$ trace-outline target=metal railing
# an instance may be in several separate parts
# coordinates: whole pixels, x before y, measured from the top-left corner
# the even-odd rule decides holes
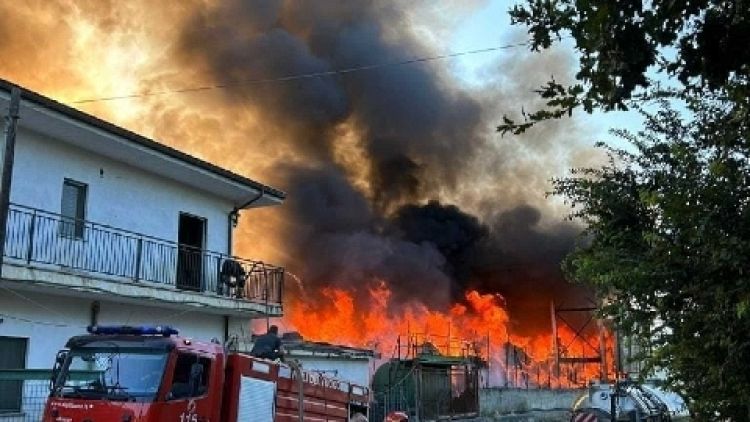
[[[442,356],[480,360],[485,359],[490,355],[490,344],[489,333],[485,336],[473,335],[471,339],[466,339],[449,335],[442,335],[430,333],[414,332],[410,332],[406,334],[398,335],[393,356],[399,359],[411,359],[426,355],[440,355]]]
[[[284,269],[261,262],[239,258],[220,253],[195,248],[146,235],[88,221],[74,219],[41,210],[13,204],[8,213],[5,248],[5,257],[37,266],[46,265],[61,269],[127,278],[137,282],[143,281],[161,284],[179,289],[201,292],[251,301],[280,305],[282,301]]]
[[[0,369],[0,403],[0,421],[7,422],[36,422],[41,421],[44,408],[49,392],[51,370],[6,370]]]

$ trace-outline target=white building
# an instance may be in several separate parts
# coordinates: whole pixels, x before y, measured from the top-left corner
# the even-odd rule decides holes
[[[304,370],[320,374],[325,376],[342,380],[361,386],[370,386],[376,365],[380,363],[380,354],[370,349],[306,340],[297,332],[286,332],[281,337],[282,347],[284,351],[284,360],[289,361],[297,361]],[[251,351],[255,335],[250,337],[249,342],[239,341],[237,346],[240,351]]]
[[[341,379],[362,386],[370,386],[374,372],[380,356],[372,350],[328,343],[305,340],[297,333],[286,333],[282,338],[282,342],[287,358],[297,360],[305,370],[319,373],[326,376]]]
[[[284,193],[173,149],[23,88],[12,175],[11,201],[0,284],[0,370],[25,369],[26,378],[33,378],[33,369],[50,369],[56,353],[69,337],[84,333],[89,324],[169,324],[179,329],[182,336],[224,340],[233,335],[245,336],[250,318],[281,316],[283,269],[243,258],[232,258],[232,232],[239,210],[281,204]],[[6,381],[0,375],[0,422],[40,404],[31,402],[28,381],[23,394],[20,382]],[[232,288],[225,283],[239,262],[246,279],[245,289]],[[0,80],[0,113],[7,114],[12,84]]]

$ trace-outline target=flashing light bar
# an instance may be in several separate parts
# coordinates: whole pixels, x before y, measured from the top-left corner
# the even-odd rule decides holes
[[[103,326],[96,325],[92,326],[88,326],[87,331],[92,334],[99,335],[161,335],[166,337],[178,334],[178,330],[169,326],[123,326],[125,325],[117,326]]]

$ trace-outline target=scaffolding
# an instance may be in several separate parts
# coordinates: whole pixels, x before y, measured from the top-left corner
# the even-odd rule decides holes
[[[604,339],[606,331],[602,323],[594,319],[597,307],[592,304],[591,306],[571,307],[558,306],[552,301],[550,307],[552,329],[553,365],[554,375],[558,377],[565,372],[574,384],[586,385],[590,380],[578,380],[576,366],[598,365],[599,380],[604,381],[608,380],[606,343]],[[564,342],[560,339],[558,329],[559,324],[565,326],[573,332],[573,338]],[[599,333],[595,344],[583,334],[587,331],[595,330]],[[584,321],[576,323],[571,317],[575,315],[582,316]],[[577,354],[572,350],[580,350]]]

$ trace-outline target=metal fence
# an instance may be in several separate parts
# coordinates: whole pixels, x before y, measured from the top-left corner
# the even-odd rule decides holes
[[[258,302],[282,304],[284,269],[266,263],[229,256],[221,253],[203,250],[93,222],[74,219],[40,210],[13,204],[9,210],[5,248],[5,256],[28,264],[47,265],[62,269],[81,271],[161,284],[184,290],[197,291]]]
[[[419,421],[434,421],[472,418],[479,415],[479,381],[478,366],[469,363],[455,365],[444,363],[429,363],[412,360],[393,360],[387,364],[395,367],[386,369],[394,376],[388,384],[375,386],[371,411],[372,420],[381,421],[391,411],[402,411]]]
[[[0,409],[0,419],[4,422],[41,422],[46,401],[49,395],[49,371],[7,371],[0,370],[0,388],[6,396],[3,401],[13,405]]]

